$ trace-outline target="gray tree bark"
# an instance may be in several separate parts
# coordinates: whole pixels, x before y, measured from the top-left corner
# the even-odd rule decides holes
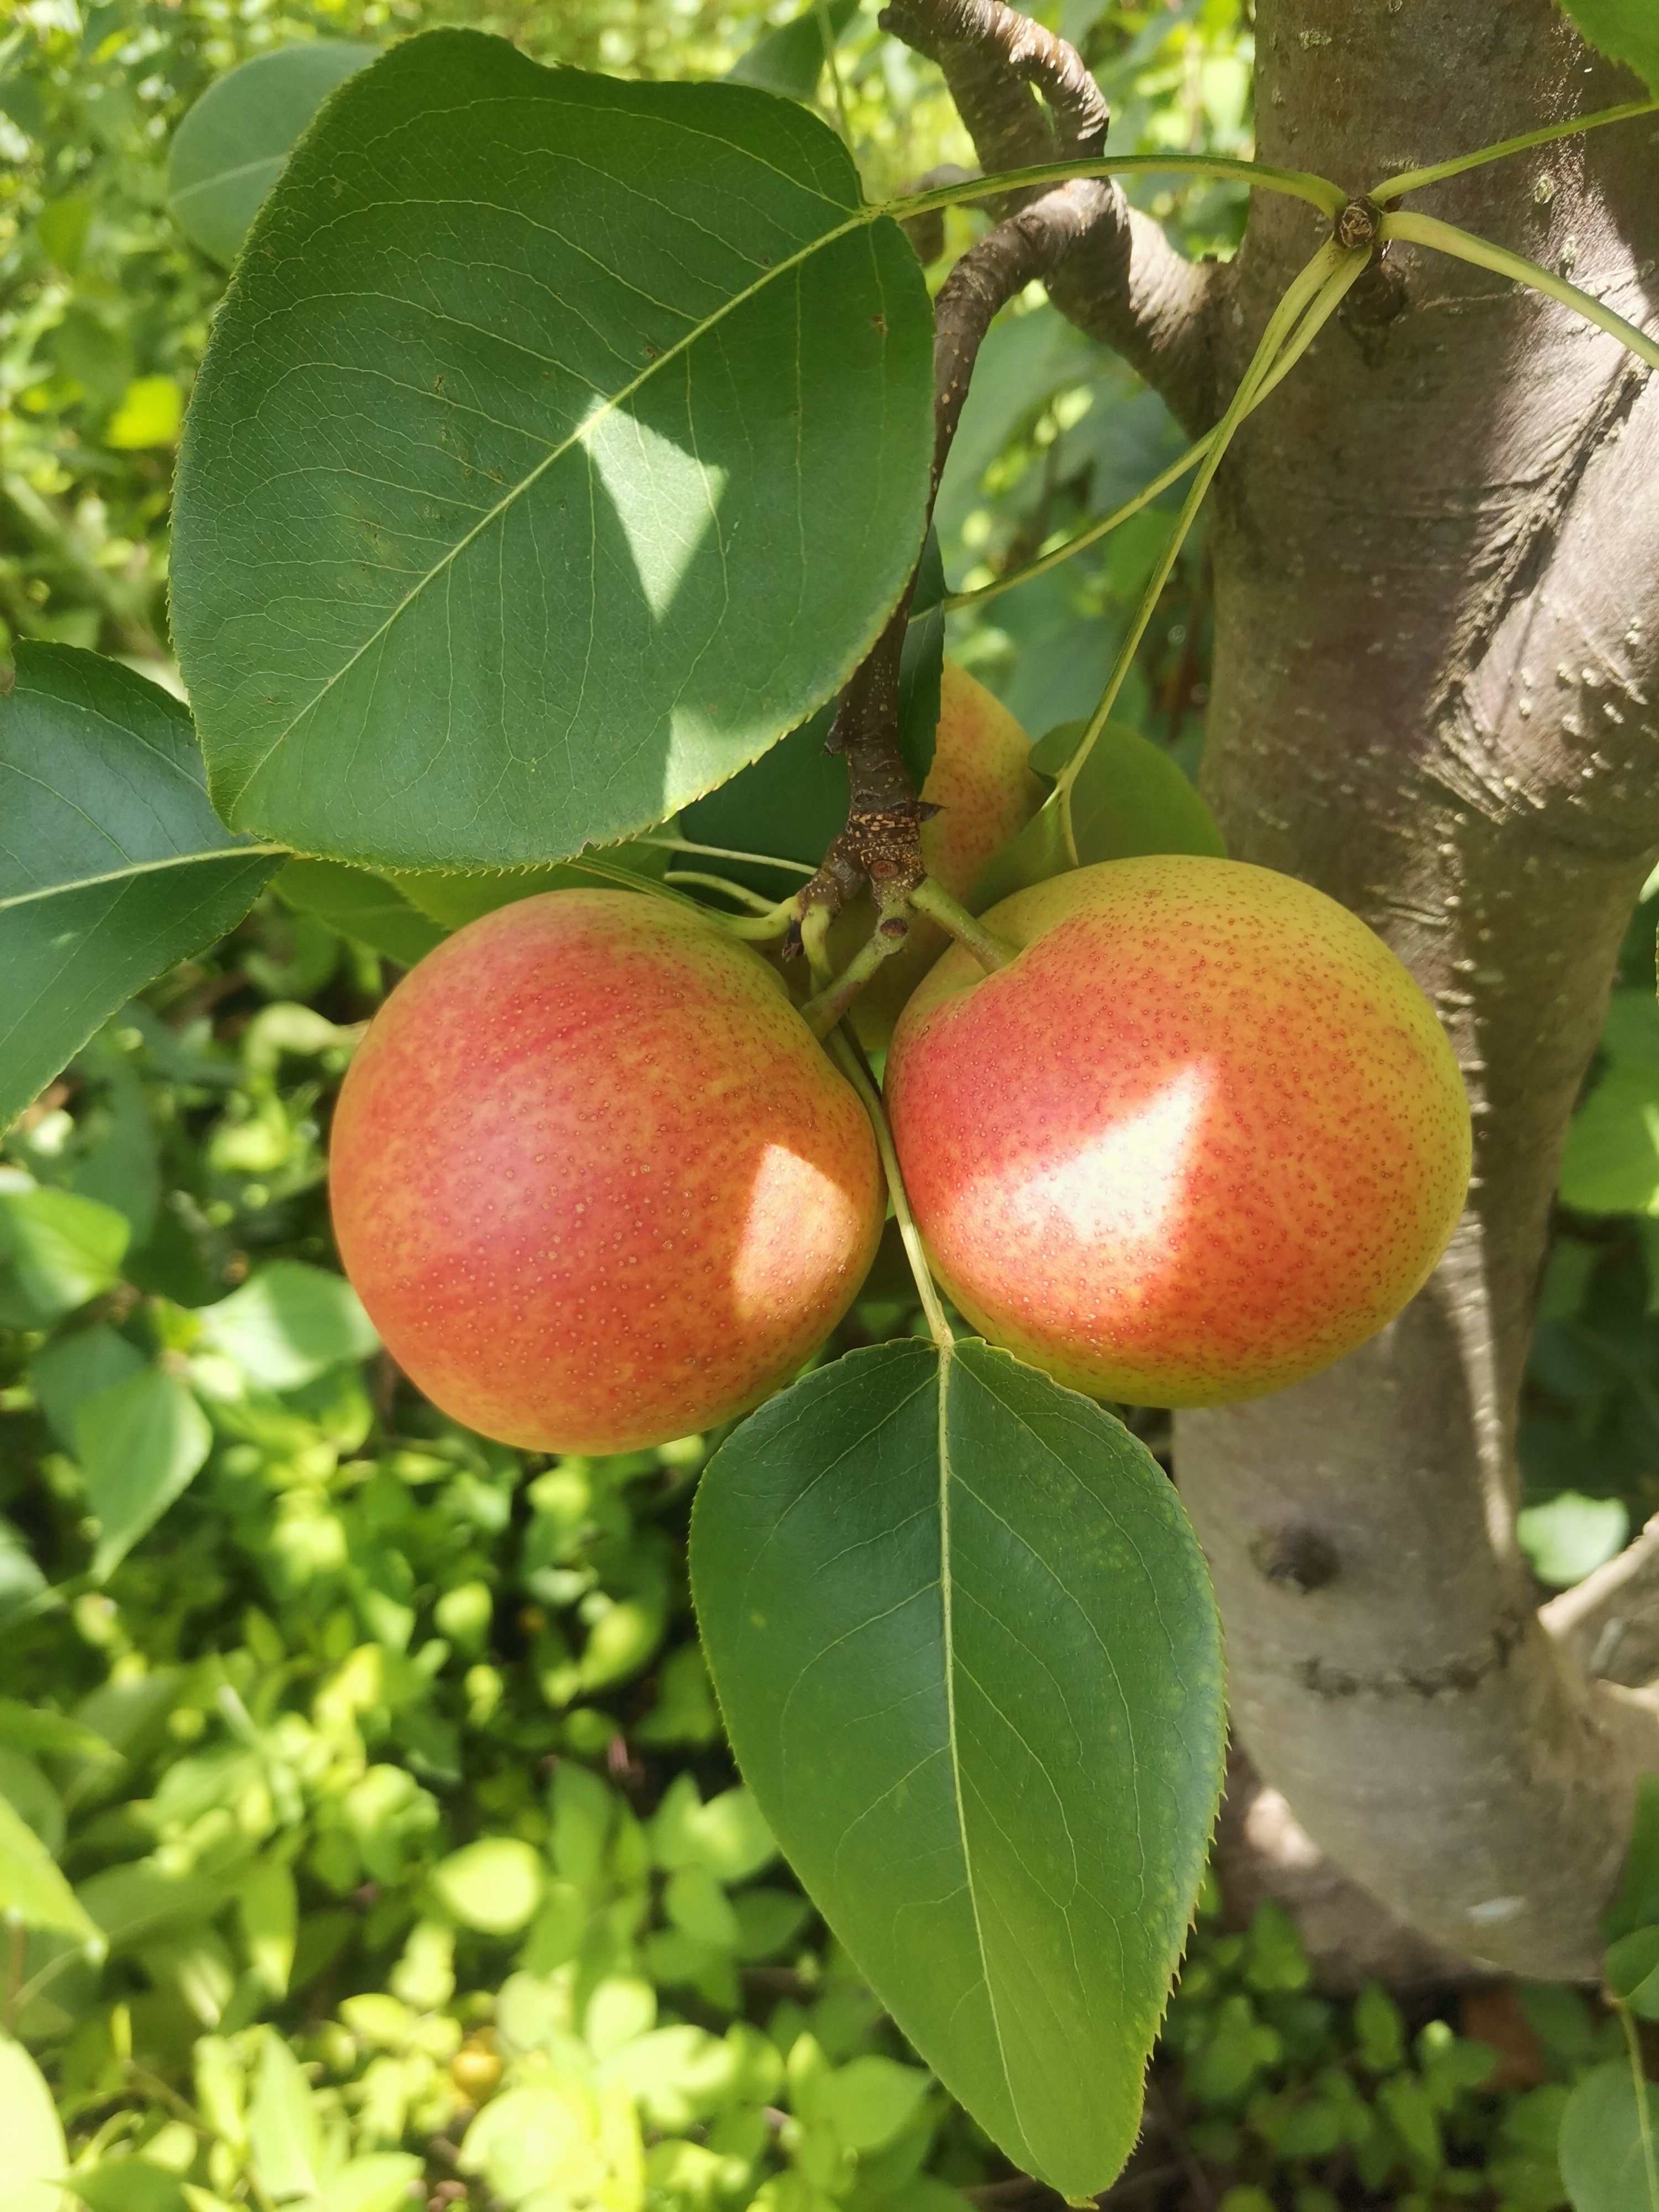
[[[1659,1765],[1659,1698],[1589,1675],[1589,1618],[1541,1617],[1516,1537],[1515,1415],[1564,1133],[1597,1035],[1621,935],[1659,836],[1659,388],[1624,349],[1563,308],[1453,260],[1396,248],[1236,444],[1218,482],[1214,522],[1217,651],[1204,780],[1235,854],[1309,879],[1366,918],[1413,969],[1455,1039],[1475,1113],[1476,1171],[1467,1217],[1431,1285],[1384,1334],[1320,1378],[1257,1403],[1178,1419],[1176,1475],[1210,1559],[1227,1630],[1234,1722],[1254,1764],[1321,1849],[1425,1937],[1455,1953],[1535,1976],[1590,1975],[1601,1949],[1595,1920],[1618,1880],[1637,1776]],[[1548,0],[1259,0],[1256,99],[1261,158],[1330,175],[1349,188],[1640,94],[1633,81],[1588,53]],[[1237,262],[1187,277],[1115,202],[1050,286],[1058,305],[1130,357],[1189,422],[1217,414],[1284,287],[1325,230],[1304,204],[1258,193]],[[1544,262],[1650,330],[1659,307],[1659,125],[1649,118],[1511,158],[1420,194],[1410,203]],[[987,166],[1051,159],[1054,143],[1000,0],[896,0],[889,20],[941,63]],[[1607,1603],[1659,1605],[1659,1576],[1625,1575]]]
[[[1430,1287],[1383,1334],[1320,1378],[1259,1403],[1179,1419],[1177,1476],[1211,1560],[1227,1626],[1234,1715],[1249,1755],[1321,1848],[1422,1933],[1457,1952],[1536,1976],[1592,1973],[1601,1947],[1595,1918],[1618,1880],[1637,1774],[1659,1763],[1653,1708],[1626,1689],[1595,1682],[1540,1620],[1514,1534],[1516,1409],[1563,1136],[1598,1030],[1620,938],[1659,835],[1659,393],[1628,354],[1562,309],[1444,258],[1402,253],[1392,320],[1349,316],[1246,431],[1222,479],[1216,522],[1217,662],[1205,779],[1235,854],[1314,881],[1378,928],[1432,997],[1460,1053],[1476,1119],[1476,1174],[1467,1217]],[[1546,0],[1413,0],[1358,9],[1343,0],[1263,0],[1257,90],[1261,157],[1364,182],[1633,95],[1630,81],[1590,58]],[[1650,328],[1659,241],[1659,137],[1646,119],[1504,161],[1419,196],[1413,204],[1544,262]],[[1223,316],[1223,375],[1237,374],[1279,290],[1317,240],[1310,210],[1258,197]]]

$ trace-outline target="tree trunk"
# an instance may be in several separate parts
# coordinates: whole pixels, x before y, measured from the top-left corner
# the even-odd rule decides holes
[[[1458,1953],[1535,1976],[1589,1975],[1601,1948],[1595,1920],[1619,1875],[1637,1773],[1659,1765],[1659,1717],[1641,1692],[1586,1681],[1566,1644],[1546,1631],[1514,1533],[1516,1410],[1562,1139],[1595,1039],[1621,935],[1659,832],[1659,392],[1628,353],[1565,310],[1460,263],[1395,248],[1404,291],[1373,278],[1243,434],[1221,477],[1215,522],[1217,656],[1204,779],[1236,856],[1300,875],[1362,915],[1407,962],[1443,1016],[1467,1075],[1476,1123],[1476,1176],[1465,1221],[1430,1286],[1382,1335],[1315,1381],[1253,1404],[1180,1417],[1176,1474],[1213,1569],[1227,1629],[1235,1723],[1251,1759],[1322,1849],[1426,1936]],[[1363,186],[1381,176],[1638,94],[1631,79],[1590,58],[1547,0],[1260,0],[1257,75],[1260,156]],[[1647,118],[1504,161],[1415,197],[1412,204],[1539,259],[1652,329],[1659,240],[1659,125]],[[1258,194],[1215,341],[1224,387],[1238,375],[1279,293],[1322,233],[1306,205]]]

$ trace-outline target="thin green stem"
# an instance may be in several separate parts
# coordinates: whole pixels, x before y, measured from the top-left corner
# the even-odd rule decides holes
[[[974,590],[947,595],[941,604],[947,611],[986,602],[1019,584],[1035,579],[1103,538],[1139,513],[1205,458],[1214,442],[1218,432],[1212,429],[1124,505],[1043,555]],[[1276,390],[1306,351],[1324,320],[1305,317],[1276,357],[1272,367],[1250,400],[1246,414],[1255,411]]]
[[[1322,176],[1219,155],[1111,155],[1062,161],[981,176],[897,198],[873,207],[872,213],[897,219],[1013,191],[1032,189],[1078,178],[1144,174],[1222,176],[1307,201],[1334,218],[1347,204],[1350,195],[1338,184]]]
[[[782,939],[802,917],[805,910],[800,892],[750,917],[725,915],[712,916],[726,933],[746,942],[766,943]],[[699,907],[699,911],[708,915],[711,909]]]
[[[988,973],[994,973],[1010,963],[1020,949],[1002,940],[988,931],[932,877],[926,877],[910,894],[910,905],[939,924],[976,959]]]
[[[801,939],[816,990],[821,994],[834,981],[828,950],[828,937],[833,917],[830,907],[816,902],[805,913],[800,925]]]
[[[942,1353],[948,1353],[956,1342],[928,1265],[920,1234],[912,1214],[884,1106],[863,1056],[845,1030],[836,1025],[826,1037],[827,1047],[860,1095],[872,1124],[900,1235],[933,1341]]]
[[[719,891],[754,914],[769,915],[774,911],[775,902],[727,878],[702,872],[670,870],[664,874],[663,881],[669,884],[699,885]]]
[[[853,144],[842,83],[836,53],[836,37],[829,13],[828,0],[815,0],[817,20],[823,50],[824,62],[830,77],[833,104],[840,133],[850,153]]]
[[[781,857],[709,846],[674,836],[646,834],[630,841],[635,843],[691,855],[771,867],[810,878],[815,872],[814,866]]]
[[[1291,282],[1272,314],[1257,349],[1217,428],[1166,546],[1124,640],[1103,696],[1077,749],[1056,781],[1056,793],[1069,793],[1110,714],[1183,543],[1231,440],[1260,392],[1279,355],[1296,331],[1304,351],[1364,268],[1369,258],[1364,248],[1343,249],[1333,241],[1322,247]],[[1295,331],[1304,313],[1310,326],[1304,333]]]
[[[839,975],[831,979],[826,958],[821,987],[801,1007],[802,1016],[817,1036],[826,1037],[885,960],[897,950],[903,940],[886,938],[877,927]],[[815,969],[814,981],[820,980]]]
[[[1441,163],[1395,174],[1371,190],[1367,196],[1376,206],[1386,206],[1404,195],[1517,153],[1616,122],[1659,112],[1659,100],[1651,99],[1623,104],[1583,117],[1527,132]]]
[[[1614,1998],[1613,2003],[1623,2030],[1632,2076],[1640,2141],[1642,2144],[1650,2212],[1659,2212],[1659,2146],[1656,2146],[1646,2079],[1639,2038],[1629,2005]]]
[[[1584,319],[1613,335],[1650,366],[1659,367],[1659,343],[1592,296],[1534,262],[1438,219],[1404,210],[1385,215],[1381,226],[1381,236],[1427,246],[1512,279],[1575,309]]]

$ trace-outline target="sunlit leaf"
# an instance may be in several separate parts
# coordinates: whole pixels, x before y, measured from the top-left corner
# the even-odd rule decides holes
[[[920,545],[932,436],[932,317],[920,268],[896,226],[861,217],[856,172],[837,136],[806,109],[740,85],[625,82],[536,66],[501,40],[446,30],[410,40],[341,88],[302,139],[252,232],[196,387],[179,476],[173,574],[174,626],[217,796],[231,818],[314,853],[401,868],[533,864],[637,834],[736,772],[832,693],[880,628]]]
[[[1102,1409],[987,1346],[899,1342],[854,1353],[796,1385],[744,1423],[704,1472],[692,1529],[693,1577],[704,1642],[744,1775],[805,1885],[919,2054],[1022,2167],[1075,2199],[1109,2184],[1136,2138],[1144,2067],[1188,1926],[1218,1791],[1223,1731],[1219,1632],[1204,1565],[1171,1486],[1142,1445]]]
[[[1562,2118],[1559,2144],[1560,2171],[1574,2212],[1659,2212],[1659,2200],[1650,2185],[1659,2153],[1659,2091],[1645,2081],[1640,2085],[1646,2116],[1638,2100],[1638,2086],[1627,2061],[1615,2061],[1595,2068],[1575,2086]]]
[[[807,0],[807,6],[788,21],[763,33],[728,71],[729,81],[747,83],[805,103],[813,100],[826,60],[826,41],[833,46],[857,13],[858,0]]]
[[[185,116],[173,138],[167,174],[168,210],[193,243],[223,265],[233,261],[255,213],[279,175],[295,142],[330,91],[375,58],[379,49],[356,42],[316,40],[253,57],[212,83]]]
[[[100,1933],[40,1838],[4,1797],[0,1797],[0,1915],[26,1927],[56,1930],[86,1942],[98,1942]]]
[[[56,1320],[112,1287],[118,1280],[131,1232],[125,1216],[94,1200],[48,1187],[0,1190],[0,1325],[29,1327]]]
[[[55,2182],[68,2163],[66,2143],[52,2094],[33,2059],[20,2044],[0,2033],[0,2127],[5,2141],[6,2212],[63,2212],[64,2198]]]
[[[230,1358],[252,1383],[266,1389],[283,1390],[301,1387],[333,1367],[371,1356],[379,1348],[379,1338],[350,1285],[339,1274],[296,1261],[279,1258],[261,1268],[241,1287],[201,1313],[202,1340],[207,1347]]]

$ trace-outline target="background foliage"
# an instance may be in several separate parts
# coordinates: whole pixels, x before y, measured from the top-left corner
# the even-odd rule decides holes
[[[246,925],[124,1009],[5,1139],[0,1170],[0,2106],[9,2130],[9,2205],[58,2212],[65,2136],[81,2200],[143,2212],[285,2204],[356,2212],[411,2204],[933,2212],[1030,2193],[907,2053],[799,1896],[731,1765],[688,1617],[684,1538],[705,1438],[613,1462],[543,1461],[458,1432],[399,1384],[331,1260],[320,1151],[333,1087],[394,968],[361,938],[266,894]],[[169,133],[205,85],[240,58],[315,34],[380,41],[442,21],[506,32],[532,54],[638,76],[723,73],[763,27],[760,9],[680,0],[565,0],[561,7],[24,0],[0,33],[0,616],[11,636],[94,646],[168,678],[165,588],[172,450],[223,274],[179,234],[165,206]],[[1239,1930],[1212,1894],[1168,2020],[1141,2148],[1115,2197],[1237,2212],[1463,2203],[1540,2212],[1567,2201],[1557,2151],[1570,2085],[1620,2055],[1618,2024],[1572,1991],[1509,1989],[1403,2013],[1376,1989],[1350,2004],[1318,1996],[1289,1925],[1269,1910]],[[1523,1540],[1546,1585],[1567,1584],[1611,1554],[1659,1499],[1659,1052],[1650,909],[1637,914],[1599,1066],[1574,1129],[1527,1402]],[[1137,489],[1179,445],[1162,405],[1034,297],[1002,319],[984,351],[938,516],[951,585],[985,584]],[[951,646],[1037,733],[1090,708],[1170,523],[1157,506],[1091,554],[954,621]],[[1235,0],[1139,8],[1069,0],[1053,17],[1097,68],[1124,147],[1249,147],[1249,25]],[[875,30],[872,9],[854,17],[842,45],[845,119],[870,190],[886,191],[969,150],[933,75]],[[1202,740],[1208,590],[1201,548],[1182,557],[1119,713],[1192,769]],[[1236,192],[1146,193],[1192,250],[1231,251],[1243,217]],[[879,1265],[842,1346],[903,1326],[904,1277]]]

